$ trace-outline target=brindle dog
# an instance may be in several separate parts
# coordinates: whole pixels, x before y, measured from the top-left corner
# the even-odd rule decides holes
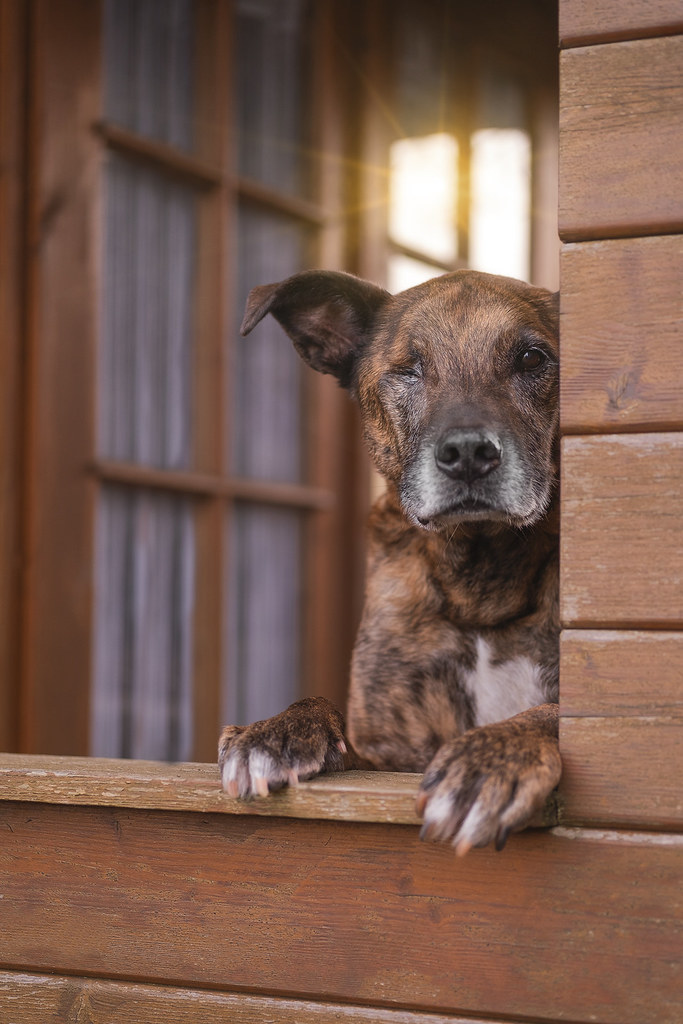
[[[517,280],[460,270],[395,295],[341,272],[306,272],[250,292],[242,330],[245,335],[269,312],[281,323],[305,362],[320,372],[333,374],[359,402],[366,443],[388,487],[371,512],[366,600],[352,664],[347,741],[342,714],[323,698],[305,698],[268,721],[223,730],[218,748],[223,785],[229,794],[246,798],[327,770],[356,767],[425,772],[417,802],[426,839],[451,839],[458,854],[493,841],[500,850],[511,832],[524,826],[559,781],[561,765],[558,747],[558,531],[556,505],[558,409],[558,297]]]

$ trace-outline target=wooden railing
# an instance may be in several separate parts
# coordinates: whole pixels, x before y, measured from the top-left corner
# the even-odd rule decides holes
[[[458,861],[449,846],[421,843],[413,805],[418,776],[354,773],[327,776],[245,805],[221,792],[216,766],[30,757],[0,756],[0,1020],[34,1024],[48,1020],[107,1022],[208,1021],[376,1021],[418,1024],[447,1019],[600,1021],[639,1024],[673,1022],[679,1009],[674,973],[681,954],[675,929],[683,837],[672,835],[557,827],[531,830],[511,838],[503,853],[481,849]]]

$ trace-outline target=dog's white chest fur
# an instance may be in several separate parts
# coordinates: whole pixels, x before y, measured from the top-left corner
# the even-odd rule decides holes
[[[493,664],[491,658],[491,647],[485,639],[477,637],[477,659],[475,667],[465,676],[465,686],[472,700],[475,725],[479,726],[501,721],[529,708],[546,702],[546,698],[542,685],[540,667],[526,656],[520,656],[501,663]]]

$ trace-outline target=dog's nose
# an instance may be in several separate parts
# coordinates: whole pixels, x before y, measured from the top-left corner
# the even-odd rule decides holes
[[[435,448],[435,458],[438,468],[452,479],[470,482],[487,475],[501,463],[502,450],[498,441],[489,435],[474,429],[457,429],[448,431],[438,441]]]

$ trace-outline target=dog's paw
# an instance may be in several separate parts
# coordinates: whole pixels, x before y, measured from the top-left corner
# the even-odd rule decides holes
[[[473,729],[443,746],[429,765],[422,781],[417,801],[417,810],[425,818],[420,837],[431,840],[451,840],[458,855],[464,855],[473,847],[482,847],[493,841],[498,850],[502,849],[510,833],[524,827],[560,781],[561,765],[557,736],[557,706],[544,705],[524,712],[506,721]]]
[[[297,785],[300,779],[307,779],[321,772],[342,770],[347,747],[344,735],[344,719],[340,712],[326,698],[303,698],[272,718],[243,727],[227,726],[220,735],[218,757],[223,789],[231,796],[246,799],[254,795],[267,796],[269,791],[278,789],[285,785]]]

